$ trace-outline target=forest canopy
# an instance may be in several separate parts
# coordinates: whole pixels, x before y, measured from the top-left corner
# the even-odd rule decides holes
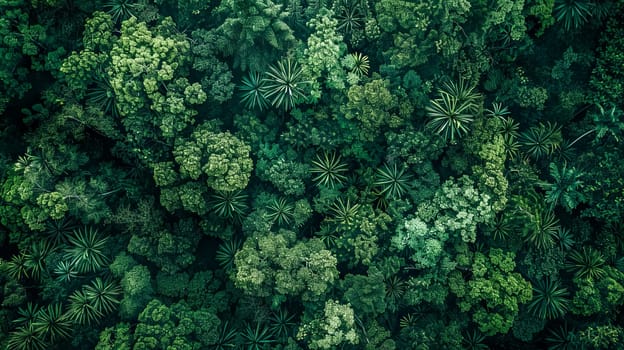
[[[0,0],[0,348],[11,350],[76,349],[302,349],[622,349],[624,333],[624,0],[461,0],[457,1],[395,0]]]

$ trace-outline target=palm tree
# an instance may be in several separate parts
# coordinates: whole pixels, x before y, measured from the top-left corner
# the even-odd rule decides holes
[[[228,321],[227,321],[222,324],[219,330],[219,334],[217,339],[215,342],[213,349],[216,350],[220,350],[233,349],[237,346],[236,339],[239,333],[235,328],[231,328]]]
[[[340,197],[331,205],[330,209],[335,216],[331,220],[348,226],[354,223],[360,207],[360,204],[354,203],[353,205],[348,198],[345,203]]]
[[[290,225],[294,218],[294,208],[293,204],[288,202],[286,198],[282,197],[278,199],[273,198],[271,202],[266,207],[268,214],[269,219],[273,222],[277,221],[278,225]]]
[[[29,269],[25,252],[21,252],[15,255],[8,261],[1,264],[0,265],[7,273],[10,277],[16,280],[19,280],[23,278],[27,278],[29,275]]]
[[[287,309],[280,309],[276,312],[272,312],[269,319],[270,325],[270,332],[280,339],[286,339],[291,333],[291,331],[296,324],[294,321],[295,315],[290,314]]]
[[[44,271],[46,271],[46,265],[45,261],[49,253],[53,250],[51,246],[47,241],[43,240],[32,243],[30,248],[25,255],[25,265],[29,268],[30,272],[30,276],[35,279],[39,279]]]
[[[78,273],[75,268],[70,262],[66,261],[59,261],[55,269],[54,268],[54,273],[57,275],[56,280],[63,282],[68,282],[78,277]]]
[[[34,320],[37,314],[40,310],[40,306],[38,304],[34,304],[28,301],[26,308],[19,307],[17,312],[20,316],[11,322],[22,325],[28,324]]]
[[[215,257],[221,266],[223,268],[227,271],[231,270],[234,266],[234,260],[236,252],[240,249],[241,245],[241,241],[235,238],[231,238],[230,240],[225,241],[221,244],[220,244]]]
[[[561,127],[547,121],[547,124],[538,123],[538,126],[534,126],[522,133],[521,133],[519,141],[526,154],[536,159],[551,155],[559,148],[562,141]]]
[[[358,52],[349,54],[352,62],[351,72],[355,74],[359,77],[367,76],[370,65],[368,56]]]
[[[347,34],[351,33],[353,30],[361,28],[364,24],[365,18],[365,10],[361,0],[338,0],[335,5],[336,8],[335,15],[338,20],[338,24],[337,29]]]
[[[449,82],[445,83],[442,89],[438,89],[438,97],[430,101],[430,105],[425,107],[425,109],[430,120],[427,125],[437,133],[441,135],[452,143],[458,138],[468,132],[470,123],[474,120],[474,116],[477,112],[478,108],[477,102],[480,98],[480,94],[474,92],[474,86],[468,87],[464,79],[460,79],[459,83]]]
[[[318,174],[313,179],[319,186],[322,185],[332,188],[339,184],[343,184],[347,178],[343,173],[348,170],[347,164],[341,162],[341,158],[339,154],[337,157],[335,152],[330,153],[324,152],[321,157],[318,153],[315,160],[312,161],[312,166],[310,171],[314,174]]]
[[[100,237],[98,230],[90,227],[84,227],[74,231],[74,235],[69,237],[69,247],[65,249],[65,259],[73,266],[75,266],[78,272],[84,273],[97,271],[103,267],[108,263],[109,259],[104,253],[105,246],[109,237]]]
[[[304,93],[302,86],[307,83],[302,80],[303,77],[302,70],[297,63],[288,58],[287,59],[278,61],[277,66],[270,66],[268,71],[265,75],[264,81],[266,89],[265,97],[271,100],[271,104],[275,107],[281,108],[288,110],[294,107],[296,102],[304,97]]]
[[[559,221],[551,210],[537,209],[537,212],[531,216],[531,222],[529,226],[529,230],[525,239],[528,242],[532,244],[536,248],[541,250],[549,248],[554,245],[557,232],[560,226],[558,225]]]
[[[74,322],[81,325],[89,325],[96,321],[97,321],[104,315],[98,310],[97,310],[93,304],[92,298],[84,291],[80,290],[76,290],[69,298],[69,308],[67,314],[70,319]]]
[[[47,349],[48,345],[45,341],[43,336],[40,332],[36,330],[32,323],[29,323],[25,325],[20,327],[10,333],[8,338],[7,349],[16,350],[40,350]]]
[[[403,166],[400,170],[395,162],[391,168],[385,163],[383,169],[377,169],[374,185],[382,187],[381,188],[380,194],[384,194],[387,199],[398,199],[411,187],[410,184],[411,177],[406,172],[406,170]]]
[[[212,195],[212,199],[209,204],[214,212],[220,217],[225,218],[239,220],[245,213],[247,209],[247,205],[246,201],[248,196],[240,190],[235,191],[217,191]]]
[[[569,294],[566,288],[562,287],[559,280],[553,280],[548,276],[545,280],[539,280],[533,284],[533,301],[527,306],[533,315],[541,319],[554,319],[563,316],[567,310],[569,300],[566,298]]]
[[[35,330],[49,339],[52,344],[57,340],[60,339],[68,338],[72,330],[72,323],[66,314],[63,313],[61,303],[54,303],[56,304],[51,304],[37,313],[33,323],[33,326]]]
[[[268,103],[265,97],[266,92],[265,83],[262,74],[258,72],[250,71],[248,76],[242,78],[242,85],[238,87],[242,92],[242,96],[241,100],[247,109],[253,109],[257,107],[262,111],[263,109],[268,107]]]
[[[553,10],[553,14],[556,20],[563,23],[565,31],[569,31],[571,29],[578,29],[587,22],[589,17],[591,17],[593,4],[588,0],[556,0]]]
[[[554,179],[554,183],[541,183],[542,188],[546,190],[546,201],[551,204],[551,210],[556,204],[561,204],[566,210],[570,211],[576,207],[581,202],[585,200],[584,195],[577,190],[582,186],[583,182],[581,179],[583,173],[574,167],[567,167],[567,163],[564,163],[560,169],[555,163],[550,163],[549,170],[550,170],[550,174]]]
[[[462,338],[463,349],[470,350],[486,350],[490,348],[486,344],[482,344],[486,337],[482,333],[477,330],[473,330],[472,332],[467,332],[463,333]]]
[[[567,322],[560,326],[554,329],[552,328],[548,329],[548,335],[545,339],[549,345],[547,350],[568,350],[579,349],[580,345],[577,340],[577,337],[572,329],[568,328]]]
[[[244,330],[241,334],[243,341],[243,345],[245,345],[248,350],[262,350],[267,348],[271,343],[276,342],[271,331],[265,326],[257,323],[255,328],[252,328],[250,324],[247,324]]]
[[[110,15],[115,23],[119,23],[131,17],[135,17],[134,11],[137,6],[136,2],[131,0],[110,0],[105,3],[104,7],[109,9],[106,12]]]
[[[119,297],[122,291],[119,285],[110,280],[103,281],[100,277],[98,277],[90,283],[92,284],[84,287],[84,293],[89,299],[95,310],[96,310],[102,314],[107,314],[112,312],[120,302]]]
[[[590,279],[596,280],[605,277],[606,273],[603,267],[605,263],[604,255],[598,251],[591,247],[583,247],[581,251],[577,250],[572,251],[568,257],[568,262],[566,265],[567,270],[573,272],[577,278]]]

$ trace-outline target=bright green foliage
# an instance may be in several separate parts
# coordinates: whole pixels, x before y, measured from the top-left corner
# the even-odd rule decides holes
[[[596,314],[608,317],[615,315],[617,309],[621,307],[624,303],[624,273],[609,266],[604,269],[605,273],[601,279],[590,279],[576,278],[574,281],[576,285],[576,289],[570,307],[570,311],[575,314],[586,316]]]
[[[385,298],[386,292],[382,273],[374,267],[368,269],[367,275],[354,275],[350,274],[346,275],[343,281],[344,296],[344,300],[350,304],[358,315],[366,314],[371,315],[377,315],[383,313],[386,309],[386,302]]]
[[[412,253],[411,258],[416,264],[417,268],[426,268],[435,266],[443,253],[444,245],[449,236],[448,232],[431,227],[417,217],[412,219],[405,220],[403,224],[397,227],[397,235],[393,237],[392,242],[393,246],[401,250],[409,247]]]
[[[469,131],[469,126],[473,120],[479,106],[480,95],[473,91],[475,86],[468,86],[464,79],[460,79],[459,83],[451,82],[446,82],[442,88],[438,89],[438,97],[430,101],[430,105],[426,106],[427,115],[430,119],[427,125],[447,140],[453,143]]]
[[[292,149],[285,149],[273,144],[267,147],[263,146],[259,151],[255,174],[262,180],[270,182],[274,186],[282,193],[289,196],[302,196],[305,192],[306,185],[304,181],[310,176],[309,165],[299,162],[297,155]]]
[[[330,210],[333,216],[331,220],[348,227],[354,225],[358,216],[358,212],[361,206],[359,203],[351,203],[350,198],[343,202],[342,198],[339,198],[331,205]]]
[[[433,200],[434,208],[439,208],[439,213],[430,219],[424,220],[426,222],[431,221],[431,224],[438,230],[454,232],[459,235],[464,242],[474,242],[476,238],[476,227],[478,223],[488,222],[494,217],[494,213],[492,205],[492,197],[486,193],[481,192],[479,189],[475,188],[474,180],[467,176],[463,176],[456,181],[448,180],[443,183],[441,188],[437,191]],[[421,204],[422,211],[427,211],[430,204]],[[429,216],[429,214],[422,216]]]
[[[276,222],[280,226],[287,226],[291,224],[294,218],[294,208],[293,204],[288,202],[286,198],[281,197],[278,199],[274,198],[270,204],[266,207],[269,218],[271,221]]]
[[[244,243],[242,248],[236,253],[234,261],[235,269],[232,279],[237,286],[243,289],[246,293],[259,296],[270,296],[272,292],[284,295],[298,296],[303,300],[317,300],[325,293],[338,276],[338,272],[336,268],[337,261],[330,251],[326,250],[323,243],[317,239],[296,243],[295,234],[289,231],[281,230],[276,234],[270,233],[263,236],[248,238]]]
[[[130,332],[130,325],[127,323],[121,322],[112,327],[108,327],[100,332],[99,341],[95,347],[95,350],[130,350],[132,342],[131,343],[132,335]]]
[[[32,323],[35,331],[43,335],[53,343],[60,339],[64,339],[69,337],[72,330],[72,324],[67,314],[63,314],[62,305],[57,303],[58,304],[50,304],[45,308],[36,313],[35,317]]]
[[[194,130],[189,139],[177,141],[173,153],[176,161],[180,167],[180,173],[183,178],[189,178],[193,180],[205,179],[208,186],[218,191],[234,191],[244,189],[247,185],[253,166],[249,153],[251,149],[248,145],[229,132],[214,132],[209,124],[202,124]]]
[[[295,104],[301,101],[305,96],[303,88],[307,83],[303,78],[303,71],[295,61],[288,57],[277,62],[277,65],[271,65],[263,78],[263,84],[265,88],[264,98],[269,100],[274,107],[289,110],[293,108]]]
[[[218,329],[221,323],[217,316],[211,312],[203,309],[197,310],[192,310],[183,302],[167,306],[157,299],[152,299],[139,316],[139,321],[134,332],[134,349],[191,349],[206,348],[216,343],[218,336]]]
[[[470,311],[472,315],[472,320],[479,326],[479,330],[487,335],[493,335],[497,333],[505,333],[510,329],[519,310],[519,304],[529,302],[532,297],[531,284],[522,278],[520,274],[513,271],[515,267],[515,254],[511,252],[504,252],[500,249],[491,248],[487,255],[479,252],[474,253],[474,258],[471,264],[472,275],[467,281],[459,274],[455,272],[451,274],[450,289],[458,298],[457,302],[462,312]]]
[[[350,87],[347,94],[348,102],[341,110],[347,119],[355,119],[358,123],[359,139],[365,141],[373,141],[388,127],[395,128],[400,126],[405,123],[397,113],[399,102],[397,96],[392,93],[389,89],[389,81],[377,78],[363,85],[354,85]]]
[[[108,240],[107,236],[101,237],[97,229],[90,227],[86,227],[75,230],[73,236],[68,237],[69,245],[65,250],[65,258],[72,265],[81,273],[94,272],[102,268],[107,264],[109,259],[105,254],[105,248]]]
[[[608,324],[606,325],[602,325],[590,326],[585,329],[580,331],[578,335],[578,338],[582,345],[587,345],[594,349],[619,349],[624,342],[624,330],[622,327],[615,325]]]
[[[202,88],[207,94],[207,102],[219,104],[230,100],[234,93],[236,87],[233,81],[233,74],[230,69],[229,65],[221,60],[218,54],[218,48],[221,43],[221,39],[214,30],[207,30],[202,28],[195,30],[191,33],[191,49],[193,56],[193,69],[201,72],[201,84]],[[209,3],[198,1],[193,1],[196,6],[211,6]],[[197,23],[197,18],[195,15],[191,22]]]
[[[283,10],[283,5],[270,0],[243,0],[237,1],[229,0],[220,3],[220,9],[227,13],[228,17],[216,30],[216,35],[220,36],[218,48],[224,55],[233,57],[233,67],[244,71],[249,70],[260,71],[270,59],[267,52],[283,52],[293,46],[296,40],[291,29],[286,22],[289,13]]]
[[[354,312],[349,304],[341,304],[337,301],[331,299],[326,301],[323,312],[318,314],[315,318],[303,324],[299,329],[296,339],[305,340],[310,349],[330,349],[338,347],[341,344],[359,344],[359,338],[355,329],[355,317]]]
[[[194,122],[195,111],[189,108],[189,104],[202,104],[208,98],[198,83],[191,84],[187,79],[180,77],[187,62],[190,46],[188,40],[183,36],[175,33],[175,26],[171,19],[164,19],[153,31],[134,17],[122,22],[120,39],[115,42],[110,52],[110,64],[107,68],[106,74],[115,95],[118,109],[131,141],[140,143],[159,134],[169,138],[175,135]],[[162,85],[166,93],[162,92]]]
[[[312,166],[310,170],[312,173],[317,175],[313,179],[319,186],[321,185],[333,188],[337,185],[343,184],[347,178],[343,173],[348,170],[348,166],[344,163],[341,162],[341,156],[333,153],[324,152],[322,156],[318,154],[316,155],[316,159],[312,161]]]
[[[307,78],[312,84],[312,89],[311,96],[314,101],[318,100],[321,96],[321,88],[319,79],[323,77],[324,85],[328,88],[340,90],[345,88],[345,73],[340,64],[340,58],[344,55],[345,49],[342,36],[337,33],[338,21],[333,18],[333,11],[323,8],[318,12],[314,18],[307,22],[307,26],[312,30],[312,34],[308,38],[307,43],[307,47],[304,51],[304,59],[303,68]]]
[[[533,301],[527,306],[533,314],[541,319],[553,319],[558,318],[564,315],[568,308],[569,299],[566,298],[569,294],[566,288],[561,287],[561,282],[548,277],[543,280],[538,280],[533,286]]]

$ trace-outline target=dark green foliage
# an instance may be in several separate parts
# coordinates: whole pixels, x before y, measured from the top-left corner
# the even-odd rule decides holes
[[[13,256],[10,261],[6,262],[1,265],[6,271],[8,275],[17,280],[28,277],[29,275],[29,267],[27,261],[26,254],[20,253]]]
[[[46,272],[46,259],[49,253],[53,250],[51,245],[46,241],[40,241],[32,243],[30,248],[27,252],[24,257],[25,261],[24,263],[28,268],[30,272],[30,277],[37,279],[41,278],[42,274]]]
[[[334,10],[336,18],[338,19],[338,24],[337,29],[348,34],[363,27],[365,19],[365,6],[366,6],[362,0],[337,0],[334,6],[336,9]]]
[[[316,175],[313,179],[317,184],[332,188],[345,182],[347,178],[343,173],[347,171],[348,167],[346,164],[341,162],[341,156],[332,151],[332,153],[324,152],[322,156],[318,154],[316,155],[316,159],[312,161],[312,165],[311,172]]]
[[[548,334],[545,339],[548,345],[548,350],[570,350],[577,349],[579,345],[576,334],[568,327],[567,322],[557,327],[553,327],[548,330]]]
[[[562,205],[568,212],[574,209],[577,205],[585,200],[583,193],[579,191],[583,185],[581,178],[584,174],[574,167],[568,167],[566,163],[565,163],[560,167],[551,162],[549,168],[551,177],[555,180],[552,184],[550,183],[543,184],[542,186],[546,191],[546,201],[551,204],[551,208],[558,204]]]
[[[90,227],[83,227],[74,231],[74,234],[68,238],[69,245],[65,250],[65,259],[72,265],[76,267],[77,271],[83,273],[96,271],[104,267],[109,260],[104,251],[108,238],[100,234],[97,229]]]
[[[268,101],[269,99],[274,107],[289,110],[293,108],[295,104],[304,98],[305,94],[303,88],[307,84],[303,79],[302,70],[298,64],[290,58],[286,58],[277,62],[276,66],[270,66],[263,79],[266,93],[264,95]]]
[[[370,64],[368,56],[358,52],[348,55],[351,61],[350,66],[351,72],[355,74],[360,77],[367,76],[370,68]]]
[[[61,282],[68,282],[78,277],[78,272],[74,264],[68,261],[59,261],[54,270],[54,274],[56,275],[56,279]]]
[[[214,345],[214,350],[221,350],[232,349],[236,347],[236,339],[239,334],[237,330],[231,327],[227,321],[220,326],[219,330],[219,334],[217,339]]]
[[[528,305],[529,310],[536,316],[542,319],[553,319],[561,317],[566,313],[568,307],[569,299],[566,298],[569,294],[566,288],[562,287],[560,281],[549,277],[545,278],[545,279],[536,281],[533,285],[533,300]]]
[[[19,317],[15,318],[12,322],[19,325],[22,325],[30,323],[33,321],[40,310],[40,306],[37,304],[33,304],[32,302],[28,302],[25,308],[19,307],[17,312]]]
[[[466,332],[462,335],[462,339],[463,349],[468,350],[486,350],[490,348],[482,342],[485,340],[485,336],[475,329],[471,332]]]
[[[272,312],[269,321],[270,332],[278,339],[285,339],[291,335],[293,327],[297,324],[294,322],[295,316],[289,313],[288,310],[280,308],[277,312]]]
[[[575,241],[574,236],[569,229],[563,227],[559,227],[556,234],[556,238],[558,242],[560,250],[567,251],[569,250],[573,247],[576,242]]]
[[[607,275],[603,268],[605,261],[601,252],[591,247],[584,247],[580,250],[573,250],[568,257],[568,262],[565,267],[570,271],[574,273],[576,277],[584,279],[590,279],[597,280]]]
[[[528,242],[538,249],[544,249],[552,247],[555,242],[555,238],[559,229],[559,221],[555,216],[554,212],[547,210],[542,210],[534,215],[531,227],[525,239]]]

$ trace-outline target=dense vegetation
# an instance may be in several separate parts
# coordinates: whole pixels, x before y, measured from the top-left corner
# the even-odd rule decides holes
[[[624,0],[91,0],[0,0],[0,348],[14,349],[612,349],[624,348],[624,64]]]

